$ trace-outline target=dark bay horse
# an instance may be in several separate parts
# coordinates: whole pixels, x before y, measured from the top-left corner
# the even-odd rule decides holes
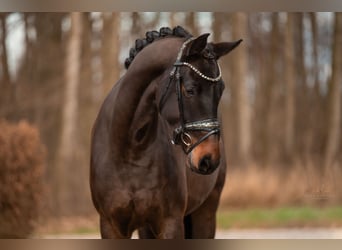
[[[224,84],[217,60],[235,48],[242,41],[218,43],[207,43],[208,33],[195,38],[180,26],[172,29],[163,27],[160,31],[147,32],[145,39],[137,39],[135,47],[131,49],[130,56],[125,63],[127,71],[112,89],[102,105],[92,130],[90,182],[93,202],[100,216],[100,228],[102,238],[130,238],[134,230],[138,230],[140,238],[211,238],[215,236],[216,216],[220,195],[225,181],[226,169],[220,138],[220,125],[217,114],[218,104],[224,88]]]

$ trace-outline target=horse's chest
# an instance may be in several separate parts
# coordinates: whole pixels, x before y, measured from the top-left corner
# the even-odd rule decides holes
[[[137,191],[131,195],[131,201],[133,202],[135,211],[137,214],[141,213],[143,214],[150,210],[150,209],[155,208],[160,206],[160,194],[158,190],[154,189],[143,189]]]
[[[153,171],[146,173],[136,173],[135,175],[133,171],[129,174],[129,178],[119,178],[121,179],[115,189],[122,193],[115,201],[117,206],[130,208],[131,212],[137,214],[142,215],[146,213],[152,209],[161,205],[161,201],[160,200],[162,196],[161,189],[162,184]]]
[[[204,176],[193,173],[189,171],[187,175],[187,183],[188,197],[186,213],[190,213],[199,207],[206,200],[213,190],[217,181],[218,171],[214,172],[213,174],[208,176]]]

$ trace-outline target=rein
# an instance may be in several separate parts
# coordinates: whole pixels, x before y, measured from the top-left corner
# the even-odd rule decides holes
[[[173,138],[171,141],[172,144],[178,145],[182,145],[183,151],[188,154],[197,146],[204,141],[210,136],[214,134],[218,134],[220,131],[219,123],[216,118],[203,120],[192,122],[185,122],[183,104],[183,98],[181,90],[181,77],[179,71],[180,67],[184,66],[188,67],[198,75],[202,78],[208,81],[213,82],[217,82],[221,80],[221,70],[218,64],[219,74],[217,77],[213,78],[205,75],[201,72],[195,67],[189,63],[180,61],[184,50],[188,44],[195,38],[190,38],[183,43],[178,54],[176,61],[173,65],[173,69],[171,70],[170,75],[169,81],[163,94],[160,100],[159,108],[163,102],[165,98],[169,88],[172,82],[175,81],[177,98],[180,117],[180,126],[173,130]],[[203,131],[207,132],[205,135],[195,142],[194,143],[190,133],[194,131]]]

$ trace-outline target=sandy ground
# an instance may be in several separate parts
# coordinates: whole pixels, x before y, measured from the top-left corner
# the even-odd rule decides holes
[[[216,239],[342,239],[342,228],[319,228],[289,229],[283,228],[285,229],[242,229],[222,230],[218,230],[216,234]],[[97,234],[61,234],[59,235],[48,235],[38,236],[34,238],[55,239],[99,239],[101,235]],[[132,238],[137,239],[137,234],[134,234]]]

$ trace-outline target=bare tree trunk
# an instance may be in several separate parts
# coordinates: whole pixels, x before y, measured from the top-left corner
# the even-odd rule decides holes
[[[177,22],[178,23],[175,16],[176,14],[176,12],[170,12],[169,20],[170,26],[171,29],[176,26],[177,26]]]
[[[144,34],[145,36],[144,31],[146,31],[142,29],[142,22],[140,14],[137,12],[132,12],[131,16],[132,22],[132,30],[131,30],[134,37],[142,37]]]
[[[10,84],[10,76],[8,64],[7,48],[6,43],[7,32],[6,21],[7,15],[6,13],[2,13],[0,14],[1,30],[1,56],[2,76],[2,81],[6,83],[4,84]]]
[[[190,12],[186,14],[186,18],[185,22],[186,24],[186,28],[194,37],[198,36],[198,29],[196,19],[196,13],[194,12]]]
[[[293,13],[294,17],[293,18],[293,25],[294,39],[295,43],[294,45],[295,55],[297,55],[296,60],[296,65],[297,73],[296,71],[297,78],[297,82],[299,86],[299,90],[302,91],[305,89],[306,83],[306,72],[304,59],[305,59],[303,38],[304,34],[303,20],[304,16],[303,13]],[[301,94],[306,94],[305,92]]]
[[[0,76],[1,74],[0,85],[1,90],[0,93],[0,117],[4,117],[8,118],[13,112],[12,108],[14,105],[13,95],[14,97],[13,87],[10,81],[10,76],[8,67],[7,46],[6,47],[7,29],[6,22],[7,14],[2,12],[0,15],[0,27],[1,31],[0,46],[0,61],[1,65]]]
[[[214,42],[221,42],[222,36],[222,29],[224,18],[224,13],[217,13],[216,11],[213,15],[213,29],[214,35],[213,33],[214,39],[213,37]]]
[[[307,129],[304,133],[306,136],[306,151],[304,154],[307,164],[311,164],[315,163],[315,167],[319,170],[323,169],[322,164],[323,166],[322,154],[324,150],[321,150],[323,140],[321,135],[322,133],[322,123],[325,123],[325,119],[323,119],[324,109],[324,104],[322,96],[320,92],[319,68],[318,59],[318,44],[319,40],[318,33],[317,20],[316,13],[308,13],[308,18],[310,19],[310,23],[312,36],[312,53],[313,65],[312,70],[310,73],[313,78],[313,85],[309,92],[307,107],[309,111],[307,115],[306,120],[308,124]]]
[[[248,98],[247,80],[248,68],[248,64],[247,43],[243,43],[245,44],[232,53],[231,59],[234,63],[232,64],[233,68],[233,73],[232,71],[234,81],[235,89],[237,114],[238,144],[237,146],[238,150],[238,156],[239,162],[243,165],[248,162],[250,155],[251,135],[250,112],[250,104]],[[238,38],[247,39],[247,15],[243,13],[235,13],[233,16],[233,24],[232,31],[233,39],[240,39]]]
[[[280,38],[279,31],[279,13],[273,13],[271,17],[272,24],[271,39],[271,52],[269,65],[271,70],[268,73],[268,80],[266,83],[267,85],[265,91],[265,103],[264,107],[265,109],[265,113],[264,136],[265,136],[264,157],[263,162],[265,166],[270,163],[271,160],[275,158],[277,147],[275,137],[276,139],[275,131],[274,120],[276,112],[275,106],[276,100],[276,93],[275,89],[279,82],[278,78],[279,70],[279,42]]]
[[[295,123],[294,136],[296,139],[294,143],[292,152],[293,156],[297,159],[304,160],[305,152],[306,148],[306,135],[310,128],[311,124],[308,123],[308,117],[302,115],[310,113],[309,98],[309,90],[308,85],[306,81],[307,77],[307,67],[306,69],[305,64],[304,29],[304,13],[294,13],[294,46],[296,58],[295,61],[295,107],[296,109],[294,123]]]
[[[92,68],[92,63],[94,58],[98,57],[99,51],[92,49],[91,45],[99,38],[98,33],[92,29],[94,20],[91,17],[91,13],[82,13],[82,30],[80,68],[80,81],[78,87],[78,103],[77,114],[79,118],[76,125],[77,129],[77,140],[79,153],[75,162],[77,163],[74,168],[78,173],[78,178],[71,180],[73,187],[74,195],[78,193],[77,202],[78,203],[73,212],[79,214],[87,214],[93,211],[93,206],[89,203],[90,197],[90,193],[88,181],[88,172],[90,149],[90,140],[91,129],[100,105],[103,100],[102,95],[102,86],[93,79],[94,72],[98,72],[97,69]]]
[[[96,92],[94,89],[94,83],[93,74],[92,63],[94,56],[94,52],[91,47],[94,37],[92,28],[93,24],[90,13],[82,13],[82,51],[81,55],[80,76],[80,81],[78,95],[79,93],[79,108],[81,117],[85,118],[85,120],[92,120],[87,123],[91,123],[94,121],[88,115],[91,108],[95,110],[99,107],[94,108],[94,96]],[[98,98],[102,100],[102,96]],[[81,128],[84,124],[80,124]],[[89,128],[86,129],[89,131]]]
[[[285,37],[285,82],[286,86],[285,103],[285,131],[284,135],[285,145],[285,157],[287,161],[292,161],[294,142],[294,129],[295,107],[295,72],[294,68],[295,66],[294,43],[294,13],[287,13],[287,19]]]
[[[221,99],[219,107],[219,113],[222,124],[222,131],[221,135],[223,139],[226,158],[232,163],[234,159],[230,156],[235,154],[234,153],[230,154],[228,153],[232,147],[231,146],[233,139],[233,135],[231,126],[232,124],[230,121],[232,116],[231,111],[231,103],[229,99],[230,90],[230,82],[227,76],[229,76],[229,70],[230,68],[227,62],[232,59],[224,57],[219,61],[220,65],[223,72],[222,73],[224,77],[225,85],[226,87]],[[222,42],[222,36],[223,23],[226,17],[225,14],[227,13],[219,13],[215,12],[213,15],[214,18],[213,23],[214,42]]]
[[[112,13],[108,15],[104,13],[103,19],[104,19],[102,47],[102,59],[103,83],[102,81],[103,89],[103,96],[106,96],[115,83],[119,79],[120,73],[120,66],[118,62],[120,45],[119,36],[120,17],[120,13]]]
[[[336,159],[339,146],[339,141],[341,130],[341,102],[342,64],[342,13],[335,13],[335,24],[333,45],[332,56],[333,54],[332,65],[332,74],[330,88],[330,97],[328,105],[328,134],[325,153],[324,166],[326,171],[331,167]]]
[[[271,41],[271,35],[263,33],[260,35],[262,31],[259,27],[261,26],[261,22],[262,18],[258,15],[251,15],[251,22],[258,28],[249,28],[249,32],[252,40],[254,49],[251,52],[252,57],[253,72],[256,76],[256,82],[254,94],[254,99],[253,106],[251,106],[251,115],[251,123],[254,125],[251,128],[252,132],[253,140],[259,142],[251,147],[253,158],[256,162],[263,162],[265,157],[266,151],[266,146],[265,148],[266,140],[266,131],[265,120],[266,116],[265,107],[267,96],[266,98],[267,93],[266,89],[270,83],[269,80],[271,70],[269,69],[270,61],[271,51],[268,51],[268,53],[264,53],[266,47],[270,49]]]
[[[69,40],[67,45],[67,49],[65,65],[65,77],[66,83],[64,95],[64,104],[62,112],[62,127],[58,158],[58,178],[57,180],[59,185],[59,209],[61,213],[66,213],[76,204],[71,194],[74,190],[70,190],[70,182],[68,178],[71,172],[75,173],[75,168],[72,164],[78,149],[77,144],[77,130],[76,126],[77,122],[78,113],[78,89],[80,73],[80,60],[81,44],[82,22],[82,17],[80,12],[73,12],[71,15],[71,28]],[[71,207],[67,207],[68,203]],[[74,174],[71,175],[75,178]]]
[[[311,26],[312,34],[313,43],[312,41],[313,55],[313,66],[314,84],[314,88],[315,92],[319,93],[319,79],[318,75],[319,71],[318,62],[318,33],[317,22],[316,13],[311,12],[309,14]]]

